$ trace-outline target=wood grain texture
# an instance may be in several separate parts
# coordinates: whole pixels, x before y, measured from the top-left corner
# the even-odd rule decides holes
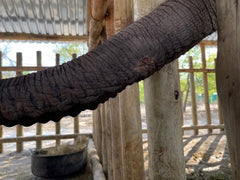
[[[218,32],[218,58],[216,62],[216,72],[217,88],[223,117],[225,125],[230,155],[231,165],[232,169],[233,179],[237,180],[240,179],[240,155],[239,151],[240,147],[240,120],[239,122],[240,116],[240,102],[239,104],[240,98],[240,55],[239,57],[240,51],[240,21],[239,23],[240,15],[239,11],[240,5],[239,0],[217,0]]]

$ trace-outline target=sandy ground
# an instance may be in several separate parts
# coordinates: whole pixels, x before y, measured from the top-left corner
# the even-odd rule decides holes
[[[193,136],[191,131],[187,131],[183,137],[185,159],[186,165],[186,171],[188,179],[204,180],[207,179],[231,179],[231,173],[230,169],[229,156],[225,133],[218,130],[216,130],[210,135],[206,135],[207,131],[202,129],[199,136]],[[26,142],[24,145],[24,151],[20,153],[15,153],[15,143],[4,144],[4,153],[0,155],[0,180],[25,180],[40,179],[33,176],[31,172],[31,154],[30,149],[35,148],[35,142]],[[92,133],[92,123],[91,118],[89,115],[89,111],[80,114],[80,133]],[[61,120],[61,134],[69,134],[73,133],[73,118],[68,117]],[[143,142],[146,176],[148,173],[148,163],[147,140],[147,135],[143,133]],[[44,135],[53,134],[55,133],[55,124],[52,122],[43,125],[43,129]],[[188,107],[184,115],[184,124],[187,125],[192,124],[191,117],[191,108]],[[4,137],[15,137],[16,135],[15,128],[4,128]],[[198,114],[199,124],[206,124],[205,112],[198,108]],[[24,136],[30,136],[35,135],[36,131],[34,126],[30,127],[24,129]],[[218,124],[218,112],[213,105],[211,113],[213,121],[213,124]],[[43,147],[55,146],[55,141],[43,141]],[[142,109],[143,128],[146,128],[146,118],[144,110]],[[88,166],[86,177],[80,179],[91,179],[91,170]],[[67,178],[72,180],[79,179],[79,175],[74,176],[76,177]]]

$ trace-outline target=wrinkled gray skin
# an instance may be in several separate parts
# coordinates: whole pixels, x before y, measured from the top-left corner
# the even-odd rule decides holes
[[[50,120],[57,121],[67,115],[75,116],[81,111],[87,109],[94,109],[101,103],[114,96],[121,91],[127,86],[146,78],[162,68],[166,64],[177,58],[202,40],[203,38],[217,30],[216,9],[215,0],[169,0],[160,6],[147,16],[135,22],[100,46],[86,54],[62,65],[32,74],[15,78],[0,80],[0,124],[11,126],[19,124],[26,126],[33,124],[37,122],[44,123]]]

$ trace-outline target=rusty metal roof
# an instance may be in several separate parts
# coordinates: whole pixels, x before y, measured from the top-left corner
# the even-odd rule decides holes
[[[19,33],[39,35],[48,35],[71,36],[82,36],[87,35],[87,0],[0,0],[0,33]]]

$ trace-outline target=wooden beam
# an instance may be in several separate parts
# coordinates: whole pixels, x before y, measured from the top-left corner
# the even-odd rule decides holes
[[[84,133],[80,134],[72,134],[56,135],[47,135],[37,136],[39,135],[33,136],[26,136],[11,138],[0,138],[0,143],[11,143],[15,142],[20,143],[28,141],[37,141],[42,140],[40,141],[46,140],[50,140],[67,139],[74,139],[78,136],[80,135],[85,136],[92,138],[92,134],[90,133]]]
[[[88,41],[88,37],[87,35],[77,36],[73,36],[55,35],[44,35],[36,34],[18,33],[0,33],[0,39],[5,40],[20,40],[37,41],[70,41],[77,42],[81,41],[86,42]]]
[[[209,97],[208,84],[208,77],[206,72],[203,72],[203,79],[204,95],[204,100],[206,113],[207,121],[208,124],[211,124],[211,113],[209,101]],[[204,71],[207,67],[206,60],[206,55],[205,46],[203,45],[200,46],[201,50],[202,60],[202,65]],[[208,129],[208,133],[212,133],[212,129]]]
[[[218,28],[218,58],[216,62],[216,73],[217,89],[221,106],[223,118],[224,120],[227,138],[229,150],[231,165],[232,169],[233,179],[238,180],[240,179],[240,155],[239,151],[240,147],[240,102],[240,60],[240,20],[239,22],[240,16],[240,4],[238,0],[216,0],[217,6]]]

